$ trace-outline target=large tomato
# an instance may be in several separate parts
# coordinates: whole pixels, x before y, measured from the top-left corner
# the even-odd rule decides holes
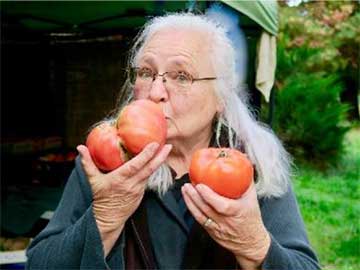
[[[121,146],[121,142],[118,136],[116,127],[109,123],[105,122],[94,128],[90,133],[87,138],[86,145],[95,164],[98,168],[104,171],[110,171],[115,169],[127,161],[127,157]]]
[[[124,108],[120,113],[117,122],[118,135],[119,135],[126,149],[133,154],[138,154],[148,144],[152,142],[157,142],[161,146],[165,144],[167,133],[167,122],[160,106],[152,101],[144,99],[137,100],[124,107]]]
[[[254,171],[252,164],[249,160],[246,155],[237,150],[228,148],[207,148],[198,150],[193,154],[190,167],[189,174],[191,182],[195,185],[201,183],[209,186],[212,190],[225,197],[236,199],[240,197],[249,187],[253,178]]]

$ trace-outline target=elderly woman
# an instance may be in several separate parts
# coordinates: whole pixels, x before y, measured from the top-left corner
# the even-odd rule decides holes
[[[119,268],[136,269],[190,269],[319,269],[317,259],[308,242],[304,226],[289,180],[289,157],[279,141],[270,130],[255,121],[240,96],[242,90],[235,69],[235,51],[223,28],[204,16],[185,14],[173,14],[151,20],[138,37],[131,52],[129,67],[131,71],[123,89],[131,99],[148,99],[160,104],[168,120],[167,144],[160,149],[156,143],[151,143],[138,155],[112,172],[105,174],[99,171],[94,164],[86,147],[81,145],[77,148],[81,156],[76,161],[76,166],[69,179],[61,201],[53,217],[46,228],[34,239],[28,250],[28,268],[56,268],[63,269],[76,268],[99,269]],[[220,196],[204,185],[192,185],[188,183],[188,170],[192,154],[195,150],[209,146],[237,148],[246,153],[256,167],[256,179],[243,196],[236,200]]]

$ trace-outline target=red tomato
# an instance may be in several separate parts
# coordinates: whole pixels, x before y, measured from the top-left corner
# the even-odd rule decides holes
[[[167,133],[167,122],[160,106],[157,104],[149,100],[141,99],[142,100],[137,100],[124,107],[117,120],[118,135],[119,135],[126,149],[133,154],[138,154],[148,144],[152,142],[157,142],[161,146],[165,144]]]
[[[205,149],[201,149],[195,152],[192,157],[189,173],[190,179],[194,185],[202,183],[210,187],[212,190],[225,197],[235,199],[239,198],[249,187],[253,178],[253,167],[246,155],[237,150],[226,148],[207,148]]]
[[[110,171],[115,169],[124,163],[127,159],[126,155],[121,147],[121,142],[118,136],[116,127],[107,123],[103,123],[93,129],[90,133],[87,138],[86,145],[95,164],[98,168],[104,171]]]

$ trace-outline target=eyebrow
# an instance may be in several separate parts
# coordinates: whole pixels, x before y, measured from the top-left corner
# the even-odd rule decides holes
[[[154,58],[150,56],[146,56],[141,58],[140,57],[139,62],[143,62],[147,63],[151,65],[154,65],[155,63]]]
[[[176,60],[172,61],[171,60],[171,64],[175,64],[173,65],[181,67],[186,67],[190,66],[192,69],[192,64],[187,62]]]

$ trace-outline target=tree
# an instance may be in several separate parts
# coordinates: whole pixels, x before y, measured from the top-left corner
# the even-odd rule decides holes
[[[358,94],[359,96],[359,79],[360,75],[359,70],[360,19],[359,4],[357,1],[317,1],[315,2],[303,2],[296,8],[287,6],[282,1],[280,4],[280,21],[279,42],[284,44],[285,48],[290,50],[293,48],[305,47],[309,49],[319,49],[319,53],[311,59],[306,65],[308,72],[322,71],[331,74],[337,73],[345,86],[340,99],[350,105],[349,116],[352,119],[360,120]]]

